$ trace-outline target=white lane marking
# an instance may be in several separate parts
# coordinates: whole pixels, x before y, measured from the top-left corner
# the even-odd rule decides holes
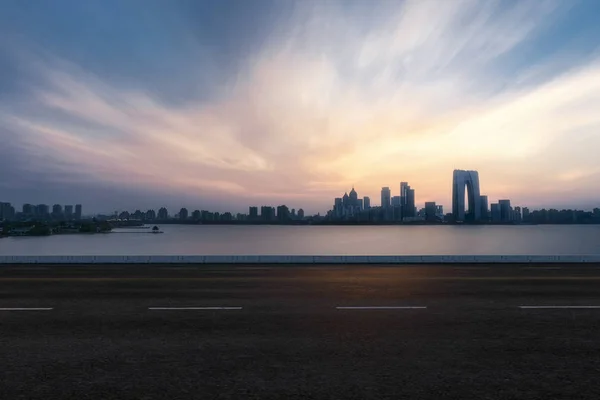
[[[18,307],[16,308],[0,308],[0,311],[49,311],[54,309],[52,308],[26,308]]]
[[[147,309],[152,310],[242,310],[242,307],[150,307]]]
[[[520,309],[600,309],[600,306],[595,306],[589,305],[587,306],[583,305],[585,306],[519,306]]]
[[[425,309],[428,307],[422,306],[339,306],[341,307],[336,307],[336,309],[341,310],[375,310],[396,309]]]

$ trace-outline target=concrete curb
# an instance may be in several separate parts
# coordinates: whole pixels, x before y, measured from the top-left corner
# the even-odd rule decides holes
[[[522,264],[573,263],[600,263],[600,255],[425,255],[395,256],[367,256],[319,255],[312,256],[296,255],[187,255],[161,256],[114,256],[98,255],[96,256],[0,256],[0,264],[470,264],[505,264],[518,263]]]

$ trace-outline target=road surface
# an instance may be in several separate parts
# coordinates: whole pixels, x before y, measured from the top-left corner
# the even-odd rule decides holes
[[[4,399],[190,399],[404,399],[600,399],[600,266],[548,265],[344,266],[174,266],[170,265],[60,266],[4,266],[0,267],[0,392]]]

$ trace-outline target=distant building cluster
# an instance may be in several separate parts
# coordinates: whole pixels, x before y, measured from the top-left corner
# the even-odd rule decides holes
[[[362,198],[359,198],[354,186],[348,195],[346,192],[342,197],[334,199],[333,209],[328,213],[327,218],[331,221],[349,221],[372,222],[406,222],[424,220],[425,218],[424,209],[418,212],[415,203],[415,190],[410,187],[407,182],[400,182],[399,195],[393,197],[390,187],[383,187],[381,190],[381,201],[380,206],[372,206],[370,198],[366,196]],[[434,205],[435,212],[441,209]]]
[[[48,205],[44,204],[35,205],[26,203],[22,205],[21,211],[17,211],[11,203],[4,202],[0,202],[0,220],[7,221],[26,221],[30,220],[51,221],[61,221],[82,220],[82,204],[72,205],[65,205],[65,206],[58,204],[53,205],[51,209]]]
[[[480,194],[480,186],[479,175],[477,171],[459,170],[453,170],[452,198],[452,214],[451,219],[453,222],[514,223],[520,223],[527,219],[529,214],[528,208],[512,207],[510,199],[502,199],[488,206],[488,196]]]
[[[264,206],[260,207],[260,214],[258,206],[249,206],[249,214],[226,212],[222,213],[203,210],[195,210],[190,213],[187,208],[181,208],[178,213],[170,214],[164,206],[157,211],[150,209],[145,212],[138,210],[131,213],[127,211],[118,212],[110,216],[104,215],[99,217],[102,219],[116,219],[124,221],[159,221],[202,222],[230,222],[234,221],[247,222],[283,222],[300,221],[305,218],[304,209],[290,209],[285,205],[281,205],[275,208],[271,206]]]
[[[576,210],[540,210],[530,211],[527,207],[513,206],[510,199],[500,199],[495,203],[489,204],[488,196],[481,194],[478,171],[468,170],[454,170],[452,184],[452,212],[444,215],[444,207],[433,201],[426,201],[423,208],[417,210],[415,190],[406,182],[400,182],[398,195],[394,195],[390,187],[382,187],[380,194],[380,206],[373,205],[369,196],[360,197],[354,187],[342,196],[334,199],[332,209],[323,217],[318,215],[306,217],[303,209],[289,209],[287,205],[271,206],[250,206],[247,214],[226,212],[222,213],[203,210],[195,210],[191,212],[186,208],[181,208],[176,214],[170,214],[165,206],[156,211],[151,209],[144,212],[139,209],[131,213],[127,211],[117,212],[111,215],[96,215],[97,220],[105,220],[184,223],[266,223],[287,224],[310,223],[488,223],[500,224],[521,223],[548,224],[587,223],[600,223],[600,209],[596,208],[591,212]],[[82,219],[82,205],[66,205],[54,204],[51,209],[47,204],[24,204],[19,212],[11,203],[0,202],[0,221],[76,221]]]

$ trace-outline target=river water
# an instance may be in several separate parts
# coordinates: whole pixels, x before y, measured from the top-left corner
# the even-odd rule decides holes
[[[0,239],[0,255],[443,255],[587,255],[600,254],[600,225],[476,226],[257,226],[197,225],[162,225],[163,234],[151,234],[148,229],[118,229],[108,234],[82,235],[57,235],[46,237],[12,237]]]

